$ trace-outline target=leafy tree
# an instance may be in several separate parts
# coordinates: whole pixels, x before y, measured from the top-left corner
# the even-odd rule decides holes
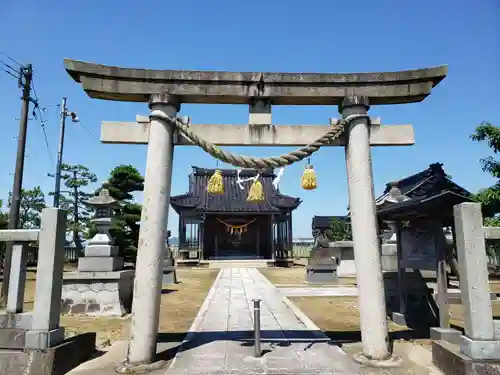
[[[490,226],[500,226],[500,162],[496,160],[493,155],[479,160],[483,171],[488,173],[497,180],[493,186],[479,190],[475,197],[477,201],[481,203],[483,212],[485,225]],[[491,150],[497,155],[500,150],[500,128],[488,122],[483,122],[475,129],[475,133],[471,135],[471,139],[478,142],[486,141]],[[500,250],[498,244],[490,243],[487,247],[488,254],[492,256]]]
[[[7,229],[8,225],[8,213],[3,210],[3,200],[0,199],[0,230],[3,229]]]
[[[110,234],[114,237],[116,245],[119,246],[121,256],[124,256],[127,261],[135,261],[138,244],[139,228],[138,222],[140,222],[142,206],[134,202],[132,193],[138,191],[143,191],[144,187],[144,178],[135,167],[128,165],[121,165],[114,168],[110,173],[110,177],[102,186],[102,188],[108,189],[111,196],[121,203],[121,207],[117,212],[110,230]]]
[[[40,215],[42,210],[46,207],[45,200],[45,196],[39,185],[31,189],[21,189],[21,198],[19,216],[19,227],[24,228],[31,229],[40,227]],[[12,192],[9,195],[9,207],[12,201]]]
[[[75,165],[67,164],[61,164],[61,178],[64,182],[64,185],[68,190],[61,191],[59,202],[59,207],[65,211],[67,219],[67,230],[72,233],[73,241],[77,249],[82,249],[80,233],[84,233],[87,231],[91,212],[84,202],[94,195],[83,190],[88,185],[97,181],[96,175],[89,170],[89,168],[79,164]],[[49,195],[55,195],[52,191]]]
[[[345,219],[338,218],[334,216],[331,221],[330,228],[325,233],[329,241],[347,241],[352,240],[352,236],[350,223]]]
[[[494,224],[499,222],[499,219],[494,219],[500,212],[500,162],[494,159],[494,157],[490,156],[480,160],[482,170],[488,173],[497,180],[495,184],[490,187],[480,190],[476,195],[476,199],[482,203],[484,216],[489,224]],[[500,150],[500,128],[488,122],[482,122],[476,129],[474,134],[471,135],[471,139],[479,142],[486,141],[488,145],[496,155]]]

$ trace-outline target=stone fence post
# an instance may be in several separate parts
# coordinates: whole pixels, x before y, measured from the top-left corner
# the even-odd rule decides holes
[[[496,338],[493,318],[487,266],[487,259],[485,241],[485,232],[481,210],[481,203],[462,203],[454,207],[454,216],[456,239],[456,244],[460,276],[460,284],[461,296],[464,309],[465,334],[462,338],[461,352],[471,358],[479,360],[500,359],[500,341]]]
[[[46,208],[42,211],[41,220],[41,225],[39,237],[39,254],[37,268],[35,301],[34,306],[31,330],[26,333],[26,347],[32,349],[42,349],[50,347],[64,341],[64,329],[59,327],[61,308],[61,297],[64,259],[64,252],[66,221],[64,213],[62,210],[54,208]]]

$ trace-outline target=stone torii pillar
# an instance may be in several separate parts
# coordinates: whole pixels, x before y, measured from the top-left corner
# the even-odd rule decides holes
[[[360,118],[351,122],[345,130],[346,140],[345,152],[348,181],[349,201],[359,298],[358,303],[360,314],[360,324],[363,348],[363,352],[354,358],[361,362],[373,360],[387,360],[392,356],[387,341],[388,333],[383,278],[380,255],[380,245],[378,237],[378,227],[376,213],[371,161],[370,134],[370,126],[368,118]],[[369,107],[368,97],[352,96],[345,98],[339,108],[340,113],[345,117],[355,114],[366,114]]]
[[[131,331],[127,362],[129,365],[143,364],[152,362],[156,352],[163,268],[165,245],[165,238],[170,200],[171,182],[172,177],[174,129],[172,125],[163,119],[159,115],[175,116],[181,107],[177,98],[167,93],[151,95],[149,106],[151,110],[149,142],[148,146],[143,200],[139,236],[139,242],[136,266],[136,276],[134,284],[134,294],[132,308]]]

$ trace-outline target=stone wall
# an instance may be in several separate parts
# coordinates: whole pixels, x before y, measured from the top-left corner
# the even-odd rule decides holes
[[[134,276],[134,271],[130,270],[125,271],[107,272],[82,272],[66,273],[63,281],[62,300],[62,312],[70,314],[83,314],[93,316],[122,316],[129,313],[131,308]]]

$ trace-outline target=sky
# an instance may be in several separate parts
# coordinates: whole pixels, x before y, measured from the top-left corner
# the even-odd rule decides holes
[[[59,128],[57,107],[63,96],[67,98],[69,111],[77,112],[81,124],[68,122],[63,157],[65,163],[85,165],[97,174],[100,182],[106,180],[111,169],[120,164],[130,164],[145,173],[146,145],[104,145],[98,141],[101,121],[134,121],[137,114],[148,115],[147,104],[112,102],[89,98],[64,70],[63,59],[68,58],[109,65],[137,68],[274,72],[364,72],[393,71],[449,65],[448,77],[422,103],[371,107],[370,116],[380,116],[383,124],[410,124],[414,126],[417,143],[413,146],[372,148],[375,192],[380,196],[387,182],[419,172],[435,162],[443,162],[445,170],[456,182],[472,192],[492,184],[492,178],[481,170],[479,159],[491,155],[487,145],[472,142],[469,137],[481,120],[500,124],[500,5],[496,0],[470,2],[451,0],[425,0],[410,2],[391,0],[334,1],[330,0],[276,0],[160,1],[144,0],[140,2],[110,0],[78,2],[0,0],[0,51],[23,64],[33,63],[35,90],[46,121],[42,128],[39,116],[29,121],[23,188],[40,185],[45,192],[53,191],[54,179],[46,175],[55,171]],[[313,191],[301,190],[299,181],[306,162],[286,167],[280,186],[281,193],[301,198],[303,202],[295,212],[293,222],[294,237],[310,237],[313,215],[344,215],[348,204],[347,182],[343,148],[323,148],[310,158],[318,176],[318,188]],[[16,80],[0,69],[0,122],[2,129],[0,140],[0,199],[6,200],[12,188],[21,102]],[[242,124],[248,122],[248,106],[223,105],[182,105],[180,115],[191,116],[193,123],[211,123]],[[186,193],[191,166],[214,168],[217,162],[199,148],[178,146],[175,151],[172,187],[172,195]],[[288,107],[274,106],[273,124],[328,124],[329,117],[339,117],[337,106]],[[269,156],[292,150],[288,148],[230,147],[229,151],[258,156]],[[177,214],[170,208],[168,227],[177,236]],[[0,61],[15,67],[15,63],[0,53]]]

